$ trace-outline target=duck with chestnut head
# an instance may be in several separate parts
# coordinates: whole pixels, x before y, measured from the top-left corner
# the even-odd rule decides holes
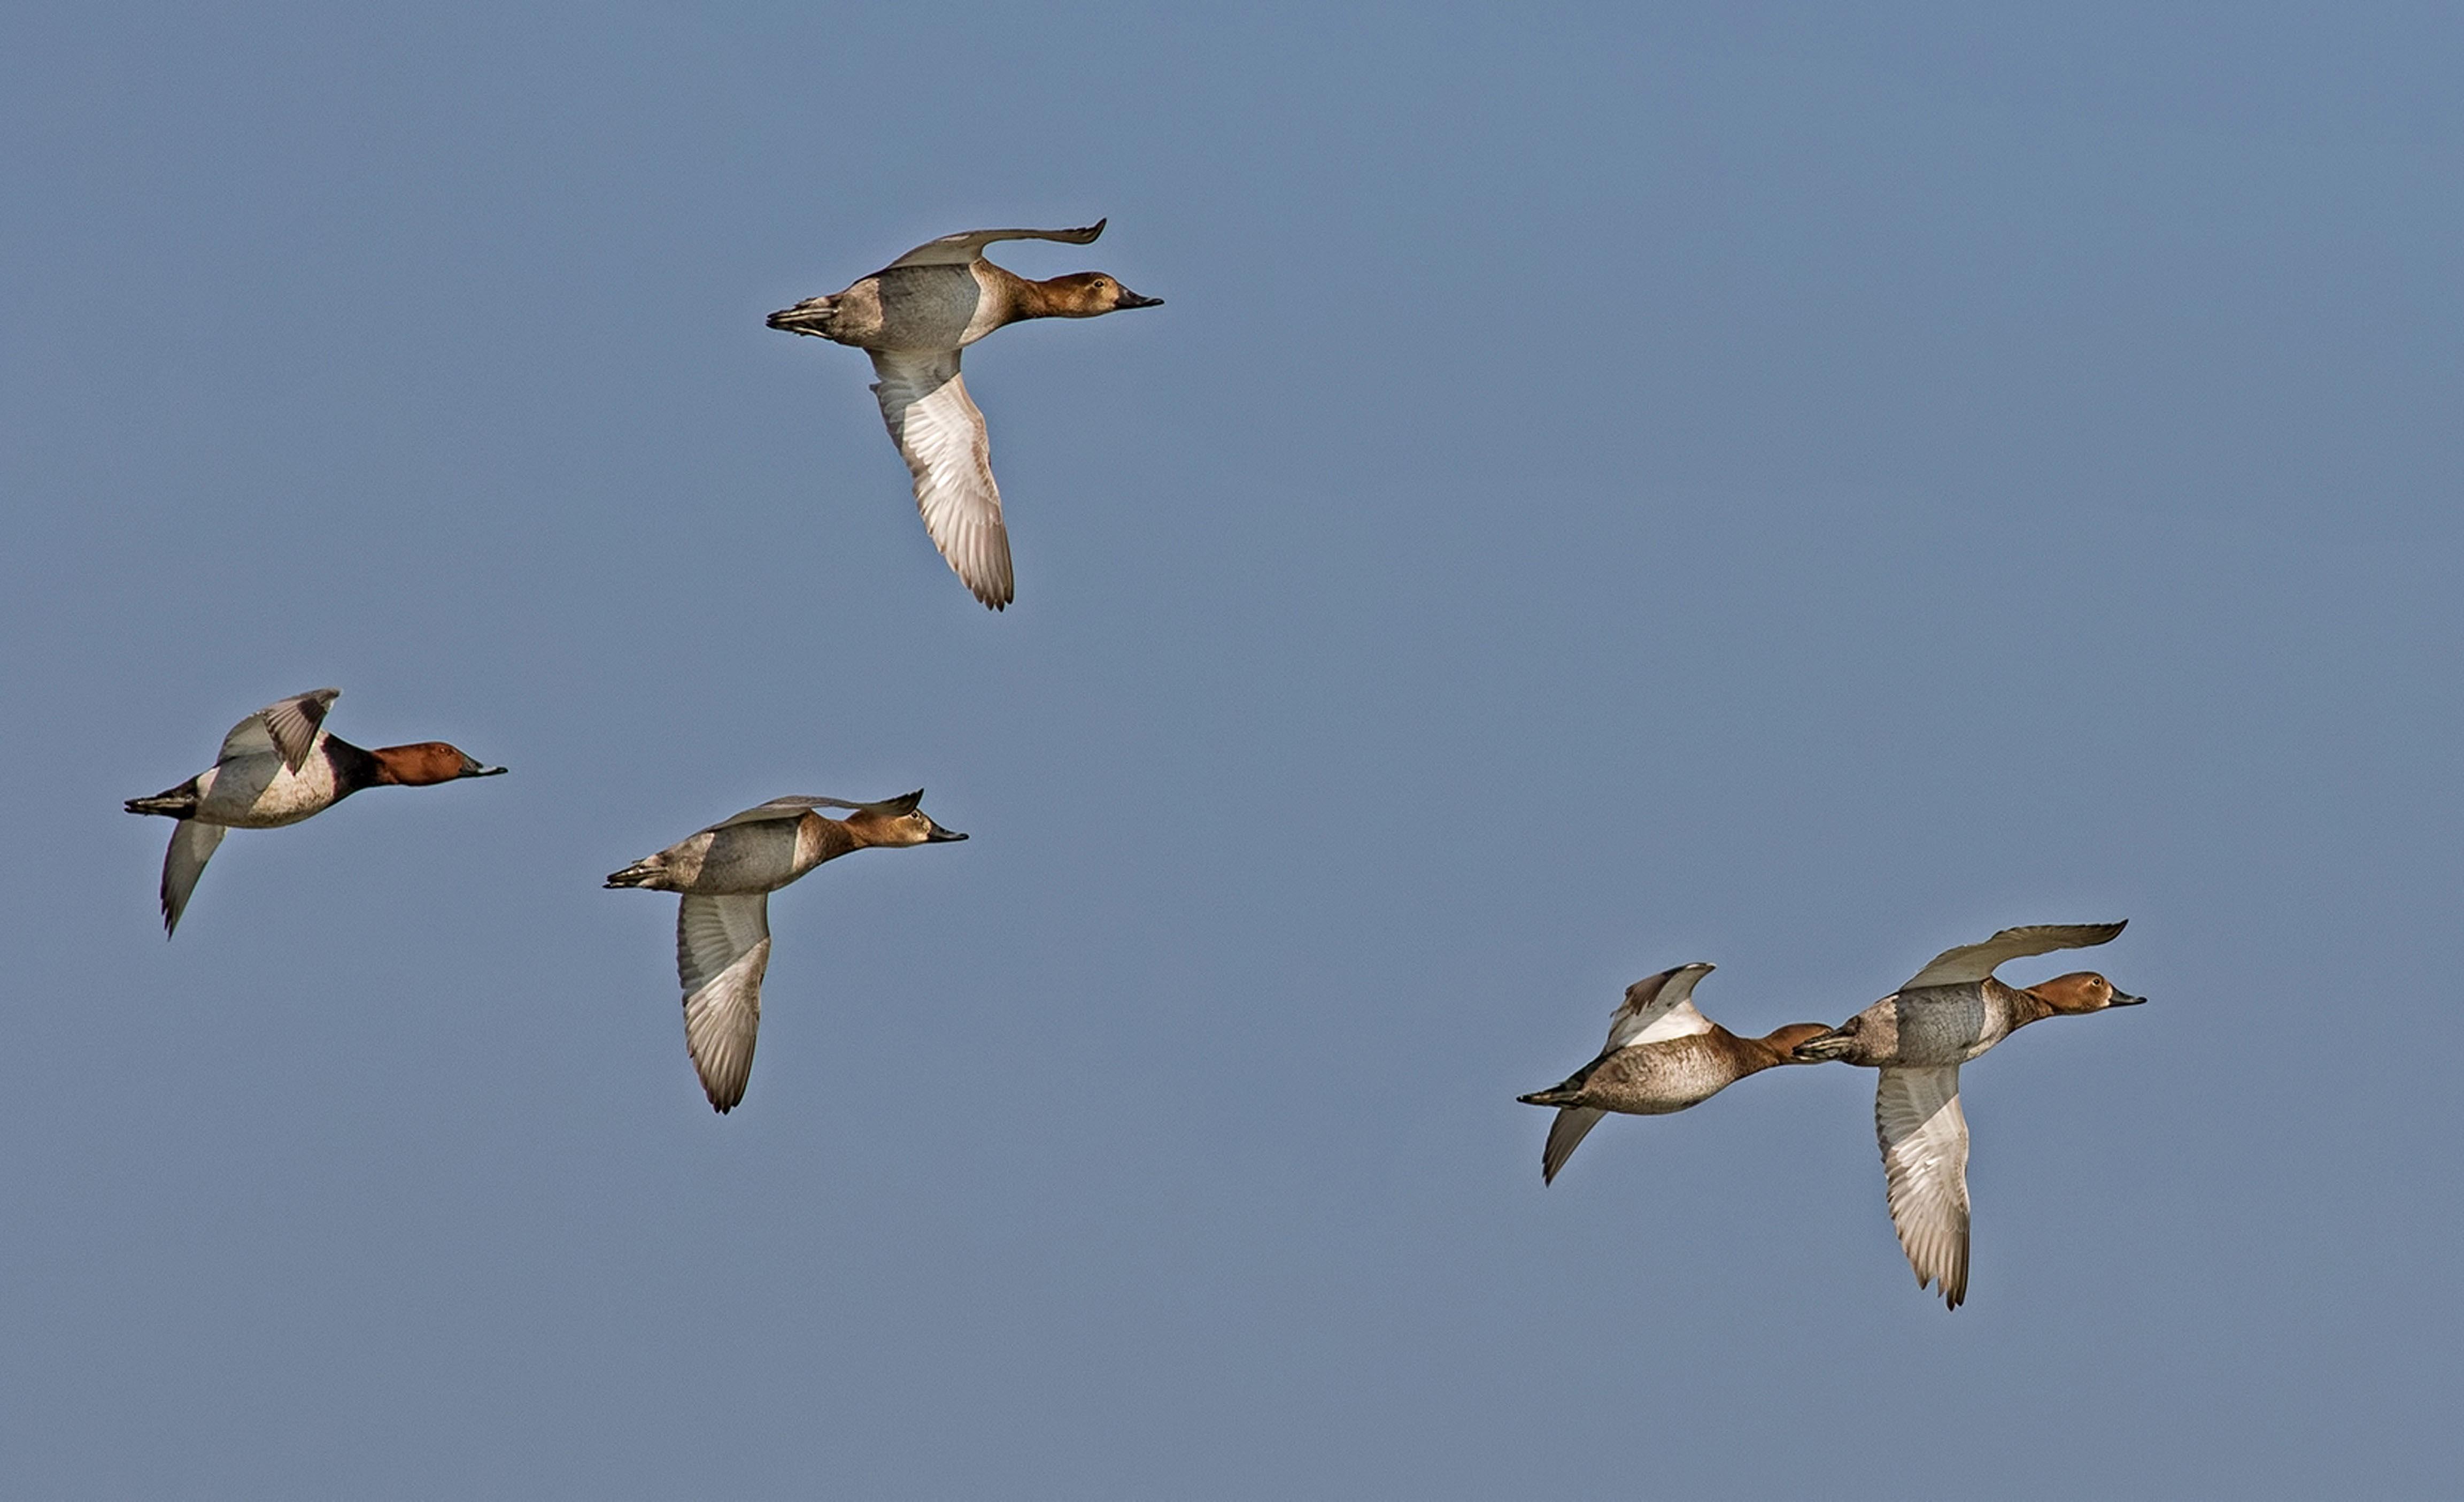
[[[1795,1045],[1831,1030],[1821,1024],[1790,1024],[1762,1038],[1741,1037],[1705,1017],[1690,1001],[1694,986],[1715,967],[1705,961],[1669,969],[1631,984],[1614,1014],[1607,1043],[1595,1059],[1555,1088],[1517,1097],[1523,1103],[1558,1108],[1543,1149],[1544,1183],[1551,1182],[1582,1139],[1607,1114],[1666,1115],[1698,1105],[1738,1080],[1771,1067],[1815,1061],[1795,1057]]]
[[[766,913],[769,895],[827,861],[869,848],[899,848],[962,841],[969,836],[941,827],[920,809],[921,791],[869,804],[804,794],[778,798],[731,817],[607,876],[605,886],[678,893],[677,954],[689,1049],[711,1105],[723,1115],[742,1102],[760,1019],[761,986],[772,946]],[[851,810],[845,819],[825,816],[822,807]]]
[[[1008,239],[1090,244],[1106,227],[1100,219],[1092,227],[1060,230],[1011,229],[966,232],[927,242],[837,294],[813,298],[768,315],[768,327],[862,348],[869,353],[877,377],[875,392],[886,426],[911,471],[914,498],[929,534],[950,566],[982,604],[999,611],[1015,599],[1015,584],[1000,493],[991,471],[986,425],[960,374],[960,350],[1008,323],[1039,318],[1089,319],[1119,310],[1159,306],[1162,299],[1134,294],[1107,273],[1088,271],[1039,280],[1023,277],[984,258],[984,246]]]
[[[1886,1172],[1888,1204],[1898,1235],[1921,1287],[1934,1283],[1951,1310],[1964,1302],[1968,1283],[1970,1214],[1966,1177],[1969,1138],[1959,1099],[1959,1070],[2022,1027],[2055,1016],[2079,1015],[2144,1004],[2146,998],[2122,992],[2100,973],[2079,971],[2028,987],[2012,987],[1994,977],[1999,964],[2023,957],[2110,942],[2125,923],[2040,925],[2005,929],[1986,941],[1947,950],[1893,993],[1838,1026],[1794,1045],[1794,1058],[1803,1062],[1837,1061],[1879,1070],[1875,1124]]]
[[[228,733],[213,767],[161,794],[125,801],[127,812],[177,819],[162,875],[160,897],[166,937],[175,929],[197,881],[228,828],[273,828],[308,819],[363,788],[386,785],[418,786],[503,774],[505,766],[486,766],[454,746],[438,740],[365,749],[331,736],[322,725],[341,690],[327,687],[286,697],[246,718]]]

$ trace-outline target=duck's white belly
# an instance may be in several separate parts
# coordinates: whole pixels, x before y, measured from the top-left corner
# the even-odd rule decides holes
[[[332,806],[339,799],[332,764],[323,754],[320,741],[296,774],[276,753],[249,755],[222,762],[199,778],[199,807],[194,817],[206,823],[235,828],[275,828],[303,820]]]

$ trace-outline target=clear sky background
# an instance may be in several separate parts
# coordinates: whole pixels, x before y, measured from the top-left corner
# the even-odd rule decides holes
[[[126,7],[16,4],[0,23],[0,475],[11,956],[0,1084],[0,1492],[57,1497],[1959,1495],[2452,1495],[2464,1457],[2453,974],[2459,891],[2464,24],[2440,6],[998,7]],[[1944,948],[2015,923],[2123,918],[2131,930],[2091,961],[2151,1005],[2033,1029],[1966,1071],[1977,1233],[1969,1306],[1917,1292],[1885,1217],[1866,1071],[1783,1071],[1674,1118],[1609,1120],[1544,1192],[1533,1091],[1590,1058],[1628,981],[1701,958],[1705,1011],[1744,1032],[1851,1014]],[[930,551],[854,351],[766,331],[761,317],[946,232],[1104,216],[1101,243],[1000,252],[1025,275],[1104,268],[1165,308],[1005,331],[968,357],[1014,527],[1020,603],[985,612]],[[914,788],[970,844],[850,858],[775,897],[766,1022],[746,1106],[714,1115],[683,1051],[669,897],[600,890],[604,873],[766,796]],[[302,827],[228,840],[170,944],[154,915],[165,824],[118,807],[195,773],[249,710],[332,682],[335,732],[364,744],[444,737],[513,776],[360,798]]]

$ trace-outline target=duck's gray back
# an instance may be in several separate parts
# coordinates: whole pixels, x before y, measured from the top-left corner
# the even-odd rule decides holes
[[[704,895],[753,894],[774,890],[800,874],[798,868],[800,820],[773,819],[714,829],[705,836],[709,842],[690,884],[675,889]]]
[[[1990,980],[1984,983],[1905,989],[1894,999],[1897,1026],[1896,1063],[1916,1067],[1940,1067],[1969,1062],[2006,1037],[2017,1023],[2010,988]]]
[[[991,330],[979,326],[979,313],[987,301],[986,289],[971,266],[928,265],[887,270],[871,279],[878,309],[866,347],[891,350],[947,350],[958,348]]]

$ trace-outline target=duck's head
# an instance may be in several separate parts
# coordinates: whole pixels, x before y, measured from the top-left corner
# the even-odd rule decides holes
[[[1159,306],[1164,300],[1133,293],[1109,274],[1090,272],[1056,276],[1043,283],[1049,295],[1047,299],[1056,317],[1092,317],[1122,309]]]
[[[499,775],[509,770],[503,766],[487,766],[450,743],[433,741],[378,748],[371,752],[385,782],[400,785],[429,785],[460,779]]]
[[[2121,992],[2103,976],[2095,972],[2074,972],[2026,988],[2060,1014],[2081,1014],[2121,1006],[2143,1005],[2147,998]]]
[[[919,790],[898,798],[861,806],[844,822],[867,845],[899,847],[967,840],[968,835],[940,827],[918,807],[923,792]]]

